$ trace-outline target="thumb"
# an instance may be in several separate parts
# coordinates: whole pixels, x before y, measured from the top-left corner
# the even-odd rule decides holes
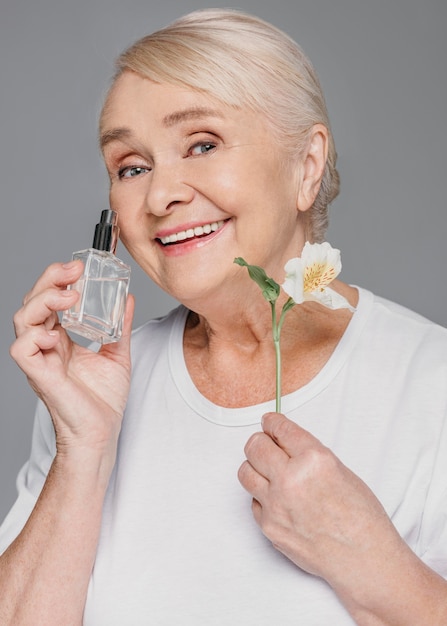
[[[291,420],[279,413],[268,413],[263,416],[262,425],[264,432],[281,448],[291,457],[301,453],[307,448],[319,443],[317,439],[310,433]]]

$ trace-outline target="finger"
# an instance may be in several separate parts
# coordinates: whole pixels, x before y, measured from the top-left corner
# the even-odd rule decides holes
[[[263,432],[259,432],[251,436],[244,449],[248,461],[253,468],[266,479],[271,480],[274,475],[283,471],[290,457],[284,450],[275,443],[272,438]]]
[[[264,501],[267,493],[269,485],[268,480],[258,473],[251,465],[248,461],[244,461],[239,469],[238,478],[244,489],[260,502]]]
[[[256,522],[259,526],[262,526],[262,515],[263,511],[261,503],[255,498],[253,498],[252,503],[252,508],[253,516]]]
[[[37,326],[24,333],[11,345],[10,352],[11,357],[15,360],[18,365],[27,375],[31,375],[33,370],[42,371],[43,361],[42,351],[50,350],[55,347],[60,340],[60,332],[57,330],[47,330],[42,326]]]
[[[74,290],[61,290],[54,288],[49,288],[42,292],[38,292],[32,297],[27,302],[14,316],[14,326],[17,337],[31,327],[43,324],[49,330],[58,324],[58,319],[57,312],[65,310],[71,307],[79,298],[79,294]]]
[[[66,288],[69,284],[73,284],[81,276],[83,269],[82,261],[76,260],[65,263],[55,263],[49,266],[38,279],[30,291],[24,296],[23,304],[25,305],[37,294],[49,288]]]
[[[263,416],[262,424],[264,432],[285,452],[291,457],[298,455],[310,447],[321,444],[313,435],[294,422],[290,420],[283,415],[278,413],[269,413]]]

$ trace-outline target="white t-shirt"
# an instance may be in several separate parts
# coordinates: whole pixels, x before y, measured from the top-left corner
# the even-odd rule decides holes
[[[325,581],[304,573],[273,548],[252,519],[251,499],[237,481],[237,471],[244,458],[243,448],[251,433],[260,430],[261,415],[274,408],[274,402],[241,409],[226,409],[213,404],[198,393],[185,366],[181,344],[187,311],[181,306],[162,319],[153,320],[134,332],[132,346],[133,370],[132,385],[119,442],[117,459],[106,497],[97,556],[86,603],[84,626],[203,626],[297,626],[342,626],[354,623]],[[370,486],[411,548],[431,567],[447,578],[447,330],[405,309],[360,289],[360,303],[346,332],[322,371],[306,386],[283,398],[283,413],[313,433]],[[31,458],[18,476],[19,497],[0,530],[0,552],[20,532],[40,491],[54,453],[54,433],[47,412],[39,405],[35,425]]]

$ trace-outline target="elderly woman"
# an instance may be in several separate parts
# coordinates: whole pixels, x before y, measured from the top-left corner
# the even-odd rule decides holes
[[[274,411],[275,359],[270,309],[246,270],[232,261],[239,256],[282,283],[286,261],[301,254],[306,242],[324,241],[327,205],[338,193],[335,151],[322,93],[310,63],[292,40],[269,24],[238,12],[210,10],[194,13],[137,42],[118,59],[117,73],[106,99],[100,122],[102,148],[110,179],[110,205],[119,215],[122,242],[151,279],[182,303],[177,309],[131,333],[133,298],[129,296],[122,340],[93,351],[74,344],[58,323],[58,313],[75,304],[79,294],[67,288],[81,276],[81,262],[51,265],[36,282],[15,318],[17,339],[10,350],[39,396],[31,457],[18,478],[19,497],[1,529],[1,625],[40,624],[102,626],[156,624],[250,625],[447,624],[447,440],[447,331],[402,308],[337,280],[331,282],[332,295],[346,305],[332,310],[310,300],[288,310],[282,330],[283,415]],[[281,290],[278,307],[288,298]]]

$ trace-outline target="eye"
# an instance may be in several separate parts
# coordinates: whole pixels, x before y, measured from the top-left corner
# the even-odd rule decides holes
[[[195,144],[190,148],[189,153],[190,155],[195,156],[208,153],[209,152],[216,148],[216,144],[215,144],[211,142],[200,142],[196,144]]]
[[[140,175],[150,171],[150,168],[139,166],[128,166],[121,168],[118,172],[118,177],[119,179],[136,177]]]

